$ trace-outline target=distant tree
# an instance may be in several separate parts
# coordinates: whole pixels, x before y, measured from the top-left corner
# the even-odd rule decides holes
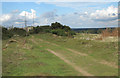
[[[72,36],[77,34],[73,31],[69,31],[68,34],[69,37],[74,37]]]
[[[72,29],[68,26],[64,25],[64,26],[61,24],[57,22],[51,24],[51,29],[53,30],[50,32],[59,36],[70,36],[75,35],[75,32],[70,30]]]
[[[65,25],[61,28],[63,29],[67,32],[71,30],[72,29],[68,26]]]
[[[86,30],[89,31],[87,32],[93,34],[97,34],[97,30],[95,29]]]
[[[104,29],[98,29],[97,32],[97,34],[101,34],[103,30]]]
[[[59,24],[61,23],[56,22],[54,23],[52,23],[51,26],[52,29],[62,29],[63,25]]]

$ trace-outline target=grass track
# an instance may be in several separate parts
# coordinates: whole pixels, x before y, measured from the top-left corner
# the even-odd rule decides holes
[[[21,48],[20,43],[22,43],[20,40],[19,44],[19,46],[15,49],[16,45],[18,45],[18,44],[14,43],[13,43],[4,51],[3,56],[3,60],[6,62],[4,63],[3,64],[3,75],[13,75],[28,76],[26,75],[35,76],[45,75],[54,76],[70,76],[81,75],[79,76],[85,75],[81,73],[76,71],[71,65],[67,64],[62,60],[58,57],[46,50],[48,48],[60,54],[66,58],[64,59],[66,59],[73,63],[79,67],[81,67],[87,72],[92,74],[96,76],[113,76],[118,74],[117,68],[103,64],[98,63],[101,60],[103,59],[109,62],[110,62],[110,60],[109,59],[99,58],[101,57],[94,58],[97,57],[94,54],[92,55],[89,53],[86,52],[84,53],[90,56],[81,56],[67,49],[68,48],[70,48],[74,50],[79,52],[80,50],[76,48],[72,47],[72,46],[76,45],[76,41],[75,40],[73,44],[71,43],[73,42],[68,42],[73,40],[71,39],[70,38],[67,42],[63,40],[66,40],[66,38],[62,38],[53,39],[55,37],[51,37],[50,39],[50,35],[46,34],[42,34],[44,35],[34,35],[27,38],[28,41],[26,45]],[[86,51],[88,50],[84,50],[81,46],[79,48],[81,47],[81,52]],[[19,51],[17,49],[20,51],[16,54],[15,50],[16,51]],[[5,46],[5,42],[4,40],[3,46]],[[97,62],[93,60],[96,59],[98,62]],[[105,51],[109,51],[108,49]],[[113,62],[113,60],[111,60],[111,62]],[[72,45],[70,45],[68,44],[72,44]],[[4,58],[4,57],[8,57],[6,58]],[[11,58],[10,59],[10,60],[7,59]],[[115,51],[114,48],[113,50]],[[21,39],[17,39],[19,40]],[[64,41],[62,42],[60,41]],[[9,54],[9,58],[8,56]],[[16,64],[16,68],[15,66]],[[12,69],[13,68],[15,69]],[[13,71],[10,71],[11,70]]]

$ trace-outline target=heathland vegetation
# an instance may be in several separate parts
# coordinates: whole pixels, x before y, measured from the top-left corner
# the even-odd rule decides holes
[[[2,34],[3,32],[2,37],[4,39],[8,39],[12,37],[17,35],[22,36],[26,36],[27,34],[27,36],[31,34],[46,33],[50,33],[60,36],[67,36],[71,37],[76,34],[75,33],[75,32],[71,30],[71,28],[69,26],[63,25],[57,22],[53,23],[52,22],[51,26],[47,25],[45,26],[41,26],[33,27],[33,29],[29,30],[29,32],[24,31],[27,29],[19,28],[15,28],[17,27],[9,29],[2,27],[2,31],[3,29]]]
[[[27,30],[26,28],[13,28],[9,29],[2,27],[3,39],[2,45],[3,55],[3,76],[117,76],[118,74],[118,33],[119,35],[118,29],[120,28],[108,28],[88,29],[71,29],[69,26],[63,25],[57,22],[55,22],[50,25],[33,27],[33,28],[28,31]]]

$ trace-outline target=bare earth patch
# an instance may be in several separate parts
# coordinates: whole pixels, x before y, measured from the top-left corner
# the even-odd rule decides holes
[[[78,54],[82,56],[87,56],[87,54],[78,52],[72,49],[67,48],[67,50],[68,50],[76,54]]]
[[[47,49],[47,50],[58,57],[66,63],[70,65],[77,71],[81,73],[86,76],[94,76],[81,68],[77,66],[73,63],[66,59],[61,55],[49,49]]]
[[[104,60],[100,61],[99,63],[103,64],[116,68],[118,68],[118,66],[111,62],[111,63]]]

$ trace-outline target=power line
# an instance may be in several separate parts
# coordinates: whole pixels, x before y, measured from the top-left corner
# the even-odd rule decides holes
[[[26,11],[25,13],[25,29],[27,27],[27,23],[26,16]]]

